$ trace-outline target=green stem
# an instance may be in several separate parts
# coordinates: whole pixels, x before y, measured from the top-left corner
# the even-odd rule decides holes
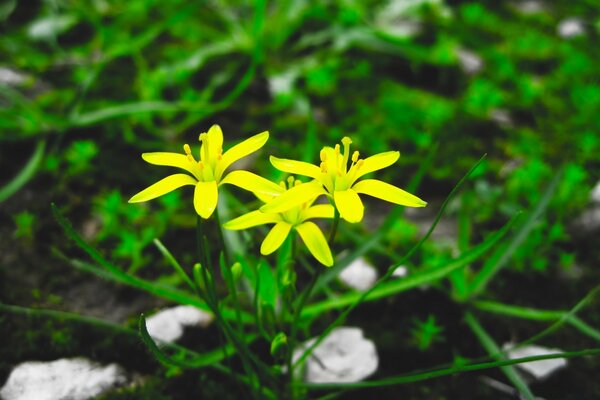
[[[222,251],[225,257],[225,261],[228,266],[231,266],[231,259],[228,246],[227,246],[225,241],[224,234],[220,218],[220,215],[217,207],[214,212],[214,216],[217,227],[218,236],[220,244],[221,251]]]
[[[465,320],[475,335],[491,357],[493,357],[500,361],[506,359],[502,356],[502,352],[491,336],[488,334],[472,313],[468,312],[465,315]],[[515,386],[522,395],[528,400],[534,400],[535,397],[527,385],[518,374],[513,367],[508,365],[499,367],[506,376]]]
[[[406,255],[402,258],[401,262],[389,268],[385,275],[380,278],[370,289],[364,292],[343,311],[319,336],[312,345],[307,348],[299,359],[293,364],[298,365],[305,361],[316,347],[321,343],[330,332],[342,323],[350,313],[368,297],[371,293],[377,289],[379,285],[389,279],[397,268],[412,257],[412,256],[430,236],[440,220],[447,205],[461,186],[479,165],[484,161],[485,154],[459,181],[449,194],[443,203],[436,217],[426,234],[421,238],[417,244],[410,249]]]
[[[340,217],[339,210],[338,212],[337,206],[336,208],[334,203],[334,217],[332,226],[329,235],[328,240],[328,244],[331,246],[333,244],[337,231],[339,223]]]

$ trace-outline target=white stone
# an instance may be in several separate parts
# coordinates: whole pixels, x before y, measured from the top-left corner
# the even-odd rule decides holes
[[[516,9],[520,12],[525,15],[529,15],[543,12],[547,9],[542,2],[537,0],[526,0],[524,1],[517,1],[513,4]]]
[[[408,269],[406,266],[402,265],[393,270],[392,277],[397,278],[402,278],[407,276],[408,274]]]
[[[489,115],[490,119],[497,123],[500,127],[505,128],[510,128],[514,126],[514,122],[508,110],[502,109],[492,109]]]
[[[0,398],[7,400],[85,400],[95,397],[108,390],[126,382],[125,374],[120,367],[115,364],[102,366],[83,358],[75,358],[71,359],[60,359],[55,361],[45,362],[32,361],[19,364],[12,371],[5,385],[0,390]]]
[[[523,369],[539,380],[545,379],[557,370],[566,366],[568,362],[563,358],[557,358],[555,359],[550,359],[516,364],[516,367]],[[513,350],[509,350],[507,353],[508,358],[512,359],[551,354],[562,353],[563,351],[559,349],[555,349],[534,345],[529,345],[527,346],[519,347]],[[504,345],[504,348],[509,348],[513,345],[510,343]]]
[[[475,53],[469,50],[463,48],[459,48],[455,51],[458,58],[459,64],[466,74],[473,75],[479,72],[483,67],[483,60]]]
[[[600,180],[594,187],[591,192],[590,198],[591,202],[598,204],[600,204]]]
[[[572,17],[562,20],[557,27],[557,32],[559,36],[563,38],[568,39],[584,35],[585,33],[583,22],[577,18]]]
[[[296,71],[290,70],[283,73],[276,75],[271,76],[268,81],[269,90],[273,96],[282,95],[288,95],[292,93],[294,88],[294,85],[298,75]]]
[[[349,287],[359,291],[366,291],[374,285],[378,278],[377,270],[367,262],[364,258],[361,257],[356,259],[345,268],[342,271],[339,276],[340,281]]]
[[[11,86],[16,86],[20,85],[26,81],[27,76],[21,73],[11,69],[3,67],[0,67],[0,84],[3,84]]]
[[[306,382],[313,383],[348,383],[361,381],[377,371],[379,360],[375,345],[372,341],[364,337],[362,329],[355,327],[338,327],[331,332],[314,350],[312,354],[306,359],[303,377]],[[303,344],[293,352],[293,361],[298,360],[306,349],[315,342],[317,338],[313,338]]]
[[[578,230],[587,233],[595,231],[600,229],[600,207],[593,207],[586,210],[580,215],[576,221],[576,225]]]
[[[213,315],[209,313],[192,306],[186,306],[182,305],[162,310],[146,319],[146,327],[150,335],[155,341],[174,342],[183,335],[184,327],[189,326],[195,326],[206,327],[213,321]]]

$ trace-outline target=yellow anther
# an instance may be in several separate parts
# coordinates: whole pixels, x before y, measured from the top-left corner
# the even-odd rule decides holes
[[[283,188],[284,189],[286,189],[286,185],[284,181],[281,181],[279,184],[279,186]]]
[[[363,158],[362,160],[361,158],[356,164],[356,168],[359,169],[363,166],[364,162]]]
[[[204,142],[206,140],[207,134],[208,133],[201,133],[199,136],[199,141]]]
[[[294,186],[298,186],[303,183],[299,180],[295,180],[294,182]]]
[[[354,151],[353,155],[352,156],[352,162],[355,163],[357,162],[359,157],[359,153],[358,151]]]
[[[191,163],[195,164],[196,162],[193,156],[191,155],[193,154],[188,153],[187,156],[188,161]]]
[[[289,176],[287,179],[288,184],[292,185],[294,181],[294,177],[293,176]]]
[[[337,144],[336,143],[335,148],[336,155],[339,155],[340,153],[340,146],[341,145]]]
[[[201,171],[204,167],[204,164],[201,160],[198,164],[198,166],[200,169]]]
[[[322,174],[323,173],[327,173],[327,166],[325,161],[321,162],[320,166]]]
[[[184,144],[183,148],[185,153],[186,153],[186,155],[190,156],[191,154],[191,149],[189,145],[190,144]]]
[[[342,143],[344,147],[344,149],[343,158],[341,167],[340,167],[344,172],[345,173],[347,169],[348,161],[350,154],[350,145],[352,141],[349,137],[345,137],[342,139]]]
[[[327,158],[325,149],[322,149],[320,152],[320,160],[323,162],[325,162]]]

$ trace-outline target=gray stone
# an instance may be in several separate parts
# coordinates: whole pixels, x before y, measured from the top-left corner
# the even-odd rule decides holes
[[[32,361],[23,363],[16,366],[11,373],[5,385],[0,390],[0,397],[5,400],[85,400],[95,397],[108,390],[123,384],[126,382],[125,374],[117,364],[110,364],[106,366],[102,366],[83,358],[74,358],[72,359],[63,359],[47,362]]]
[[[567,362],[566,359],[560,358],[550,359],[516,364],[517,367],[529,373],[538,380],[542,380],[548,377],[556,371],[566,366]],[[530,345],[526,346],[520,347],[507,351],[507,355],[509,359],[513,359],[527,357],[551,354],[562,353],[563,351],[559,349],[555,349],[534,345]],[[509,348],[511,344],[504,344],[504,348]]]
[[[366,291],[374,285],[378,278],[377,270],[364,259],[361,257],[356,259],[340,272],[339,280],[347,286],[358,291]]]
[[[206,327],[213,321],[213,315],[207,312],[192,306],[186,306],[182,305],[162,310],[146,319],[146,326],[149,334],[157,343],[164,342],[174,342],[182,336],[184,331],[184,327],[189,326],[195,326]]]
[[[374,343],[364,337],[362,329],[355,327],[338,327],[331,332],[315,349],[305,362],[303,378],[306,382],[315,383],[348,383],[361,381],[375,372],[378,367],[378,355]],[[298,360],[306,349],[315,342],[317,338],[313,338],[303,344],[293,352],[293,361]]]

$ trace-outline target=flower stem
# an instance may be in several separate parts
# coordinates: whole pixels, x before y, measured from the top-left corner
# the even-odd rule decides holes
[[[334,218],[332,226],[329,234],[328,243],[331,246],[335,238],[339,224],[340,216],[338,209],[337,209],[334,204]]]

